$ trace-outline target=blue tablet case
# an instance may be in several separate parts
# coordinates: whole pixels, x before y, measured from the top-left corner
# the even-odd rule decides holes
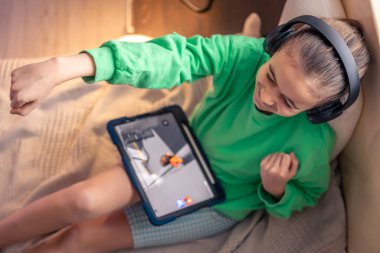
[[[113,142],[118,147],[125,170],[129,177],[134,187],[138,191],[143,202],[143,205],[149,219],[152,224],[157,226],[165,224],[174,220],[178,217],[195,211],[203,207],[210,206],[222,202],[225,198],[225,193],[215,177],[211,169],[203,168],[206,167],[211,168],[206,156],[199,142],[195,136],[190,126],[186,116],[181,107],[175,105],[171,106],[165,107],[153,112],[143,114],[132,117],[123,117],[112,120],[107,123],[107,129]],[[116,132],[115,127],[142,119],[146,119],[153,116],[161,115],[171,113],[174,117],[179,126],[185,126],[183,127],[179,127],[183,136],[190,145],[192,152],[197,160],[205,175],[208,180],[209,186],[213,193],[214,197],[208,200],[192,205],[186,207],[160,217],[156,216],[155,212],[145,192],[131,163],[131,160],[124,147],[121,138]],[[191,135],[191,140],[186,136]],[[176,136],[172,136],[171,138],[176,138]],[[201,166],[202,163],[207,166]],[[193,146],[197,146],[195,150]]]

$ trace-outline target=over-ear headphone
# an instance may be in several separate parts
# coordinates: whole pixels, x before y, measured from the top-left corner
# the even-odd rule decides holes
[[[308,110],[307,115],[309,121],[316,124],[329,121],[337,117],[343,113],[343,111],[353,104],[359,95],[360,85],[360,80],[357,65],[351,52],[344,40],[334,29],[322,20],[316,17],[308,15],[304,15],[292,19],[286,23],[279,26],[272,32],[267,35],[265,43],[266,43],[265,48],[266,52],[272,56],[286,40],[288,40],[295,32],[294,25],[300,23],[306,24],[313,28],[317,31],[321,38],[331,45],[335,51],[341,63],[344,70],[349,92],[348,97],[345,103],[341,103],[340,99],[329,102],[321,106]]]

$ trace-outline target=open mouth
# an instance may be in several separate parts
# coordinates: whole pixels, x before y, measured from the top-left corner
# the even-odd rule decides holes
[[[271,115],[274,114],[270,112],[265,110],[266,108],[265,104],[264,106],[263,104],[259,98],[260,96],[261,84],[259,83],[257,83],[256,88],[259,89],[255,92],[254,99],[253,98],[255,106],[258,111],[267,115]]]

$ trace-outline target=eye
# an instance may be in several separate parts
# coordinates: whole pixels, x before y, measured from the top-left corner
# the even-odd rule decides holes
[[[293,108],[289,101],[283,96],[282,97],[283,99],[288,108],[292,109],[296,109],[294,108]]]
[[[274,83],[274,79],[273,81],[271,77],[270,76],[269,72],[268,71],[266,74],[267,79],[271,82]]]
[[[283,101],[289,109],[294,110],[298,110],[298,108],[294,107],[292,103],[290,103],[286,97],[282,95],[281,96],[281,97]],[[276,82],[272,79],[269,72],[266,73],[266,78],[270,81],[273,86],[276,86]]]

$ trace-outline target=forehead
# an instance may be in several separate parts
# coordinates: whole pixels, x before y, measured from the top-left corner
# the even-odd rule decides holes
[[[296,104],[303,108],[309,108],[313,107],[317,104],[320,99],[316,90],[318,86],[310,79],[305,76],[297,54],[293,50],[289,49],[281,49],[274,54],[270,60],[269,64],[275,75],[276,82],[278,87],[283,95],[290,99]]]

